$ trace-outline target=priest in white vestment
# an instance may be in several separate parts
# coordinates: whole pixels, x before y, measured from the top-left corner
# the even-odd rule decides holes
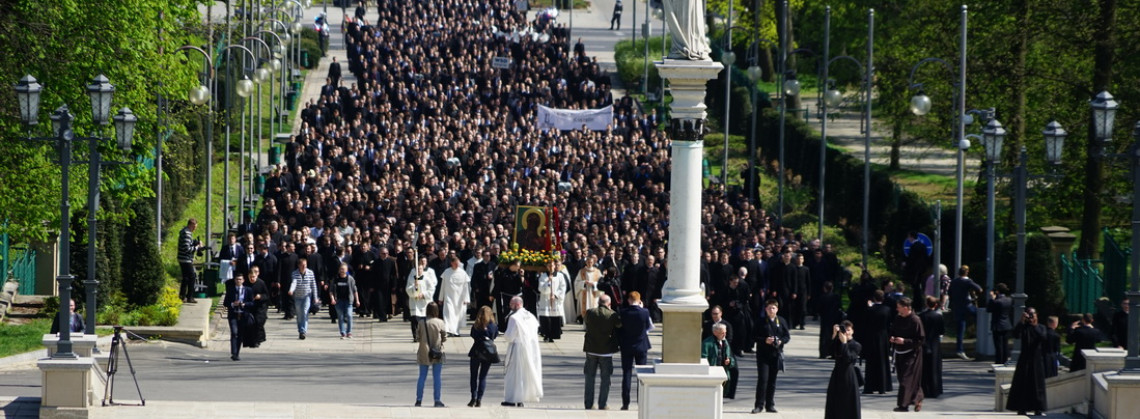
[[[579,305],[577,308],[576,318],[580,324],[587,311],[597,307],[597,299],[603,292],[598,289],[598,283],[601,278],[601,271],[597,266],[597,257],[594,255],[589,255],[586,264],[579,272],[574,282],[574,292]]]
[[[535,316],[523,307],[523,299],[517,296],[511,299],[510,306],[512,312],[508,318],[508,324],[505,334],[505,338],[508,344],[505,362],[506,373],[504,381],[505,395],[504,406],[515,406],[522,407],[524,402],[538,402],[543,396],[542,371],[542,362],[538,339],[539,322]]]
[[[449,256],[450,267],[444,270],[441,277],[441,297],[443,301],[443,317],[446,332],[451,336],[459,336],[461,327],[465,322],[465,318],[470,300],[470,278],[461,265],[459,259],[455,256]]]

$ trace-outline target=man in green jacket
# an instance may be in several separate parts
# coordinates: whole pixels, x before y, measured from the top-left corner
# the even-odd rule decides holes
[[[594,390],[595,378],[600,367],[601,373],[601,386],[598,398],[598,409],[603,410],[607,409],[607,402],[613,368],[613,354],[619,350],[618,337],[616,329],[621,327],[621,322],[617,313],[610,308],[611,300],[607,294],[601,294],[598,303],[598,307],[588,310],[585,315],[585,336],[583,349],[586,354],[586,360],[584,369],[586,381],[585,390],[585,409],[592,409],[594,404]]]
[[[707,360],[709,366],[714,366],[718,365],[723,367],[728,377],[724,384],[724,397],[728,399],[734,399],[739,376],[739,372],[736,361],[726,337],[727,331],[727,326],[723,323],[717,323],[712,326],[712,335],[705,339],[702,344],[702,357]]]

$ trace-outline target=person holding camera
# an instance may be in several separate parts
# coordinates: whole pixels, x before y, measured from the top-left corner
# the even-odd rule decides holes
[[[1046,327],[1038,322],[1036,309],[1032,307],[1026,307],[1020,321],[1014,328],[1014,337],[1020,340],[1020,354],[1018,358],[1005,409],[1017,411],[1019,415],[1025,415],[1027,411],[1033,410],[1037,416],[1041,415],[1047,404],[1045,382],[1045,367],[1044,348],[1047,338]]]
[[[177,258],[181,271],[182,279],[180,289],[180,298],[183,302],[190,303],[197,303],[194,297],[196,281],[196,273],[193,266],[193,258],[196,252],[202,247],[200,240],[193,238],[193,233],[196,229],[198,223],[195,218],[190,218],[185,226],[179,233]]]
[[[859,342],[853,339],[854,331],[853,325],[850,321],[845,320],[832,326],[831,339],[831,354],[836,362],[829,380],[826,396],[824,419],[857,419],[861,417],[859,386],[860,379],[856,367],[862,348]]]
[[[760,320],[757,326],[755,335],[758,346],[756,353],[758,370],[758,378],[755,405],[751,413],[755,414],[760,413],[762,409],[771,413],[777,412],[774,402],[775,385],[778,371],[783,369],[783,358],[782,353],[784,346],[791,339],[787,321],[778,315],[779,307],[778,301],[774,299],[768,299],[765,304],[764,316]]]

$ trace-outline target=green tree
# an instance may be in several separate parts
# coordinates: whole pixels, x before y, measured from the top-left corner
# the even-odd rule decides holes
[[[164,269],[154,239],[156,229],[152,204],[149,200],[136,200],[132,208],[134,216],[124,231],[123,242],[123,253],[126,257],[122,258],[123,291],[129,303],[139,306],[151,305],[157,301],[166,280]]]

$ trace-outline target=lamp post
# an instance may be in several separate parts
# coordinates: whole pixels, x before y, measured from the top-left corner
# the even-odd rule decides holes
[[[1133,143],[1129,151],[1131,161],[1133,192],[1133,205],[1131,221],[1132,226],[1130,290],[1125,294],[1129,299],[1130,309],[1128,316],[1127,354],[1122,372],[1132,374],[1140,374],[1140,341],[1138,337],[1140,326],[1140,122],[1137,122],[1133,130]]]
[[[72,144],[77,141],[87,141],[93,153],[97,153],[98,142],[109,141],[109,137],[98,136],[88,137],[76,136],[72,128],[74,117],[69,111],[67,105],[62,105],[51,114],[52,135],[45,137],[25,137],[25,141],[54,141],[59,155],[61,170],[60,233],[59,240],[60,262],[60,273],[56,278],[59,287],[60,301],[58,316],[60,334],[57,349],[52,359],[76,359],[70,336],[71,318],[69,307],[73,277],[70,273],[70,232],[69,173],[72,162]],[[115,116],[111,116],[111,105],[114,89],[105,76],[99,74],[88,87],[88,94],[91,101],[93,122],[98,126],[104,126],[114,122],[118,147],[125,152],[129,152],[134,129],[137,119],[130,109],[123,107]],[[32,75],[26,75],[14,86],[22,123],[29,127],[37,125],[42,86]],[[88,319],[93,319],[95,308],[94,295],[98,283],[90,273],[85,284],[88,296]],[[88,163],[95,166],[93,184],[98,188],[98,168],[102,163],[99,154],[93,154]],[[89,245],[89,266],[93,263],[94,240]],[[88,227],[94,239],[94,225]]]
[[[1132,242],[1130,286],[1124,297],[1129,299],[1128,325],[1125,364],[1120,372],[1124,374],[1140,374],[1140,340],[1138,336],[1140,325],[1140,250],[1140,214],[1140,122],[1135,123],[1132,134],[1134,141],[1126,154],[1103,155],[1103,148],[1111,142],[1115,113],[1119,105],[1108,91],[1101,91],[1090,104],[1094,129],[1094,140],[1099,144],[1102,151],[1100,157],[1127,158],[1132,170],[1133,199],[1132,220]]]
[[[253,83],[243,72],[243,79],[234,82],[236,75],[229,66],[230,58],[227,54],[227,91],[226,122],[224,172],[225,186],[223,190],[223,221],[228,229],[232,220],[230,218],[229,191],[230,167],[231,122],[234,102],[231,93],[236,93],[239,97],[246,98],[253,93]],[[234,48],[244,51],[249,57],[254,58],[252,51],[242,45],[234,44],[223,48],[222,53],[228,53],[230,49]],[[239,199],[242,195],[242,182],[239,181]],[[244,121],[244,107],[240,119]]]
[[[968,10],[966,5],[962,5],[960,9],[959,65],[957,81],[954,85],[956,92],[957,111],[956,130],[954,137],[956,141],[957,157],[957,182],[956,197],[954,269],[960,268],[962,259],[961,250],[962,238],[963,202],[964,154],[969,145],[965,137],[966,110],[965,103],[966,77],[967,25],[967,18]],[[931,108],[930,100],[921,89],[922,85],[913,83],[915,71],[924,63],[933,61],[941,63],[947,70],[953,73],[951,67],[947,62],[937,58],[925,58],[917,63],[910,72],[910,87],[919,89],[918,93],[911,99],[910,110],[916,115],[925,115]]]
[[[732,50],[732,19],[734,3],[733,0],[729,0],[725,36],[725,45],[721,60],[724,67],[725,75],[725,97],[723,121],[724,138],[721,177],[721,182],[723,194],[727,195],[727,181],[730,115],[731,95],[731,77],[733,65],[736,59],[735,54]],[[636,8],[636,0],[634,3]]]
[[[203,55],[206,66],[205,77],[206,83],[190,90],[188,98],[191,103],[198,106],[207,105],[207,113],[204,138],[205,146],[205,159],[206,169],[205,173],[206,191],[206,202],[205,235],[208,247],[211,243],[212,221],[211,211],[213,210],[212,201],[212,186],[213,138],[213,131],[215,104],[212,92],[216,90],[213,62],[211,55],[201,48],[190,45],[184,45],[177,50],[194,50]]]
[[[873,69],[870,64],[873,59],[873,43],[874,9],[868,9],[868,38],[867,61],[866,65],[853,57],[845,55],[829,58],[830,7],[826,7],[825,12],[824,48],[821,80],[825,82],[821,103],[821,112],[819,116],[821,123],[821,130],[818,214],[819,221],[818,238],[822,243],[823,237],[827,136],[827,116],[829,108],[841,106],[842,95],[834,86],[828,78],[830,65],[836,61],[845,60],[852,62],[861,69],[864,80],[864,97],[865,103],[863,131],[865,145],[864,162],[864,188],[862,262],[866,266],[868,254],[869,218],[869,159],[871,124],[871,82]]]
[[[1014,196],[1015,204],[1015,222],[1017,226],[1016,274],[1015,290],[1012,296],[1014,308],[1014,318],[1020,319],[1025,309],[1025,303],[1028,297],[1025,293],[1025,260],[1026,256],[1025,243],[1026,231],[1025,233],[1028,179],[1035,177],[1043,177],[1030,174],[1027,167],[1028,157],[1026,147],[1022,146],[1019,153],[1018,162],[1012,173],[1015,190]],[[982,138],[987,159],[991,161],[987,170],[992,179],[993,165],[1001,160],[1002,145],[1006,132],[1001,123],[995,119],[991,119],[984,128]],[[1045,143],[1046,159],[1051,166],[1056,167],[1061,163],[1061,153],[1067,133],[1057,121],[1050,121],[1043,132]],[[1009,363],[1015,363],[1020,353],[1020,345],[1014,344]]]

